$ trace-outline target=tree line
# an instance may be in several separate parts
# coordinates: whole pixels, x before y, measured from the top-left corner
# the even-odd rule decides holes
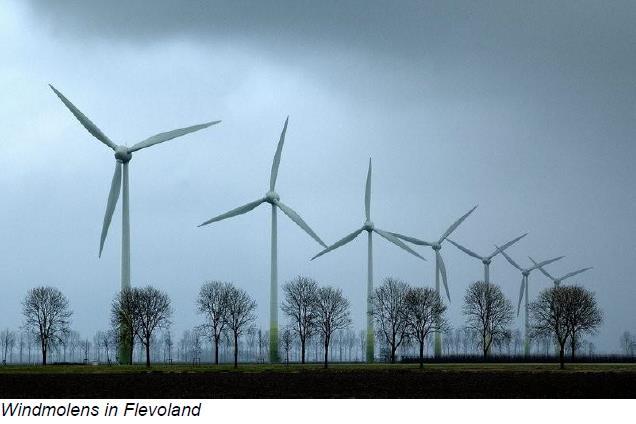
[[[42,362],[45,366],[53,348],[58,360],[83,354],[85,363],[91,348],[98,361],[133,363],[133,352],[145,352],[145,365],[150,366],[153,359],[171,363],[175,350],[179,361],[199,363],[205,345],[209,344],[214,363],[219,364],[221,355],[227,360],[229,349],[235,368],[241,358],[246,361],[263,362],[266,355],[268,334],[254,327],[256,303],[246,291],[228,282],[212,281],[202,284],[196,300],[196,309],[202,318],[202,323],[185,332],[180,340],[175,342],[170,331],[173,309],[168,294],[151,286],[122,290],[114,296],[111,306],[110,330],[96,332],[92,342],[70,329],[71,311],[67,298],[55,287],[37,287],[28,291],[22,303],[24,320],[20,335],[8,330],[0,331],[0,350],[4,364],[18,344],[21,362],[26,348],[29,363],[36,344]],[[485,359],[496,349],[510,353],[512,344],[516,353],[521,344],[521,332],[511,330],[514,313],[512,304],[497,284],[476,281],[467,288],[462,309],[466,324],[462,328],[452,329],[446,317],[447,306],[432,288],[414,287],[403,281],[388,276],[375,290],[372,299],[372,310],[378,342],[388,361],[394,364],[400,356],[407,356],[415,351],[421,367],[428,353],[433,333],[440,332],[444,335],[445,354],[465,352],[477,348]],[[288,322],[280,329],[280,342],[285,362],[289,363],[291,354],[304,364],[311,349],[315,363],[320,360],[327,368],[330,360],[353,360],[353,350],[360,353],[355,360],[361,359],[365,348],[365,334],[351,330],[350,303],[339,288],[320,286],[317,281],[305,276],[299,276],[283,285],[283,299],[280,306]],[[541,342],[549,354],[552,345],[558,351],[560,366],[564,366],[566,350],[573,361],[585,335],[595,334],[602,321],[602,315],[593,292],[576,285],[545,288],[530,306],[530,335],[539,351]],[[628,331],[620,339],[626,353],[633,354],[635,342]],[[122,342],[129,346],[127,358],[120,358],[117,348]],[[341,354],[334,356],[334,342]]]

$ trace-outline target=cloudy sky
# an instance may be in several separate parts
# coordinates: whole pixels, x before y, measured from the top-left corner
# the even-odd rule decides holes
[[[107,327],[110,301],[119,287],[121,216],[117,208],[102,257],[98,259],[99,236],[114,163],[112,152],[86,132],[46,85],[51,82],[117,143],[129,145],[161,131],[221,118],[222,124],[134,154],[131,167],[132,284],[151,284],[168,291],[175,305],[174,330],[178,333],[199,323],[193,304],[202,281],[214,279],[235,281],[258,300],[259,325],[266,326],[269,279],[269,210],[264,205],[246,215],[204,228],[195,228],[201,221],[264,195],[267,190],[271,161],[285,116],[291,115],[277,186],[281,199],[298,211],[328,244],[361,226],[364,220],[364,183],[368,158],[373,157],[372,219],[378,227],[427,239],[437,239],[449,224],[475,204],[479,209],[454,233],[454,239],[481,254],[526,231],[530,234],[509,252],[518,262],[567,255],[549,268],[559,275],[587,265],[595,268],[574,280],[596,292],[606,320],[594,342],[601,351],[617,350],[620,332],[636,329],[636,285],[632,268],[636,254],[636,174],[634,167],[636,125],[636,5],[630,1],[525,2],[327,1],[28,1],[4,0],[0,6],[0,189],[4,199],[0,270],[4,287],[0,327],[17,328],[21,323],[20,302],[28,288],[43,284],[58,286],[69,298],[74,312],[73,326],[86,336]],[[355,326],[362,324],[366,280],[366,242],[363,238],[310,263],[319,246],[282,214],[279,219],[279,274],[281,283],[301,273],[341,288],[352,303]],[[389,275],[420,285],[434,285],[433,251],[420,249],[426,263],[377,238],[375,250],[375,282]],[[447,244],[442,250],[448,269],[451,295],[450,320],[460,327],[463,292],[471,281],[482,278],[482,264]],[[516,304],[521,275],[500,257],[494,259],[490,276]],[[529,282],[531,299],[550,283],[536,271]]]

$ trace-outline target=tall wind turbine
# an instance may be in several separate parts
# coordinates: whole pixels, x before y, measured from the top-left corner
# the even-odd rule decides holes
[[[554,277],[548,273],[545,269],[532,258],[530,256],[530,259],[544,275],[554,282],[555,287],[559,287],[560,283],[564,280],[573,276],[577,275],[593,268],[594,267],[588,267],[577,270],[566,274],[560,277]]]
[[[269,354],[271,363],[275,363],[279,362],[278,325],[278,294],[277,261],[277,208],[281,209],[287,216],[322,246],[326,247],[325,243],[318,236],[294,210],[280,201],[280,197],[275,191],[275,186],[289,117],[287,117],[279,140],[273,161],[270,177],[269,190],[264,197],[234,209],[210,219],[199,225],[199,227],[203,226],[232,217],[246,213],[254,209],[262,203],[269,203],[271,206],[271,262],[270,285],[270,345]]]
[[[527,233],[524,234],[511,240],[504,244],[500,247],[487,256],[483,256],[478,254],[448,238],[448,241],[466,254],[479,260],[483,263],[484,267],[484,280],[487,284],[491,281],[489,280],[490,274],[490,270],[489,270],[492,259],[501,252],[513,245],[527,235]]]
[[[542,267],[559,260],[565,256],[562,256],[546,260],[539,263],[535,263],[531,268],[523,268],[512,259],[502,248],[495,246],[498,251],[505,257],[508,262],[522,273],[522,277],[519,295],[517,315],[518,317],[520,310],[521,302],[525,297],[524,309],[525,307],[524,328],[525,333],[524,336],[524,352],[525,356],[529,356],[530,352],[529,321],[529,299],[528,290],[529,276],[532,271],[540,267]]]
[[[428,246],[432,248],[435,253],[436,262],[435,273],[436,294],[440,295],[440,275],[441,275],[447,297],[450,303],[450,296],[447,281],[447,275],[445,266],[440,251],[442,247],[442,243],[478,206],[475,206],[454,222],[441,236],[436,242],[429,242],[412,237],[403,235],[398,233],[390,233],[394,236],[414,244],[419,245]],[[441,336],[440,332],[435,332],[435,344],[434,353],[435,357],[440,357],[442,353]]]
[[[113,214],[123,185],[122,214],[122,247],[121,270],[121,289],[130,288],[130,232],[129,209],[129,163],[132,158],[132,153],[137,151],[217,124],[222,121],[214,121],[161,133],[152,136],[130,147],[116,144],[112,141],[87,117],[60,92],[56,88],[49,84],[51,88],[64,104],[87,130],[96,138],[114,151],[116,161],[114,174],[112,180],[100,237],[99,256],[101,255]]]
[[[366,298],[367,304],[366,316],[367,320],[366,351],[366,361],[370,363],[374,361],[374,353],[375,343],[373,319],[373,252],[372,248],[373,244],[373,234],[374,232],[390,242],[423,260],[425,259],[389,232],[377,228],[371,220],[370,206],[371,200],[371,179],[372,171],[371,158],[369,162],[365,191],[365,214],[366,220],[363,226],[321,251],[310,260],[313,260],[354,240],[361,232],[366,231],[368,236],[368,257],[367,294]]]

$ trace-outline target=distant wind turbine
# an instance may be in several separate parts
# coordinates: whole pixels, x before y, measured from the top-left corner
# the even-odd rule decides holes
[[[412,237],[397,233],[389,233],[392,235],[401,239],[417,245],[429,246],[434,250],[436,259],[435,276],[436,291],[439,296],[440,294],[440,282],[439,277],[441,275],[447,297],[450,303],[450,296],[447,281],[447,277],[446,268],[440,253],[442,247],[442,243],[478,206],[475,206],[454,222],[441,236],[437,242],[429,242]],[[440,332],[435,332],[435,344],[434,353],[435,357],[440,357],[442,353],[441,336]]]
[[[275,186],[289,117],[287,117],[276,150],[271,170],[269,190],[264,197],[251,202],[220,215],[210,219],[199,225],[199,227],[203,226],[232,217],[246,213],[254,209],[262,203],[269,203],[271,206],[271,262],[270,285],[270,362],[275,363],[279,362],[278,343],[278,291],[277,258],[277,208],[281,209],[287,216],[322,246],[326,247],[325,243],[317,235],[294,210],[280,201],[280,197],[275,191]]]
[[[479,260],[484,264],[484,280],[487,284],[491,281],[489,280],[490,274],[490,265],[493,258],[502,251],[504,251],[508,248],[513,245],[527,235],[525,232],[524,234],[504,244],[499,248],[494,251],[489,255],[485,256],[480,255],[471,250],[448,238],[448,241],[466,254]]]
[[[505,257],[508,262],[522,273],[522,277],[519,295],[518,304],[517,316],[519,315],[521,302],[525,297],[525,302],[524,306],[525,310],[524,325],[525,330],[524,339],[524,352],[525,356],[529,356],[530,352],[529,321],[529,303],[528,286],[530,273],[537,268],[545,266],[563,258],[565,256],[561,256],[546,260],[539,263],[535,263],[531,268],[523,268],[514,261],[502,248],[495,246],[498,251]]]
[[[593,268],[594,267],[588,267],[577,270],[566,274],[560,277],[556,278],[551,275],[541,266],[535,260],[530,257],[530,259],[544,275],[550,279],[554,283],[555,287],[559,287],[560,283],[564,280],[584,272]]]
[[[363,226],[328,247],[314,256],[311,261],[352,241],[360,234],[364,231],[367,231],[368,237],[368,260],[367,299],[367,312],[366,359],[369,363],[374,361],[374,352],[375,344],[373,318],[373,253],[372,249],[373,243],[373,233],[376,233],[390,242],[423,260],[425,259],[389,232],[377,228],[371,220],[370,208],[371,198],[371,179],[372,171],[371,158],[369,162],[365,191],[365,212],[366,220]]]
[[[157,134],[142,141],[130,147],[123,145],[118,145],[113,142],[88,118],[61,93],[56,88],[49,84],[50,87],[65,105],[88,131],[92,135],[100,141],[115,151],[115,157],[116,161],[114,174],[112,180],[101,233],[99,251],[99,257],[101,255],[111,221],[119,196],[123,186],[122,213],[122,247],[121,270],[121,289],[130,288],[130,232],[129,209],[129,173],[128,168],[133,152],[200,130],[219,123],[220,121],[214,121]],[[123,184],[122,183],[122,169],[123,171]]]

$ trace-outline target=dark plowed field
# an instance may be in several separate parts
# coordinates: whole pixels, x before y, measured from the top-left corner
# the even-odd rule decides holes
[[[194,372],[78,373],[65,374],[61,373],[18,373],[0,374],[0,398],[7,398],[633,398],[636,394],[636,372],[592,371],[587,372],[517,371],[434,371],[396,370],[376,371],[354,370],[328,372],[317,370],[303,370],[296,372]]]

